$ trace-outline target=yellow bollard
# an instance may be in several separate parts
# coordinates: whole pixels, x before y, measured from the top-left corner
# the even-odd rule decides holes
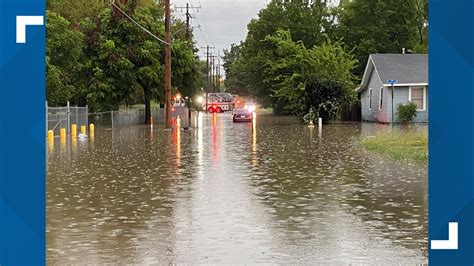
[[[86,135],[87,131],[87,130],[85,125],[82,125],[81,128],[81,133],[85,135]]]
[[[74,153],[77,149],[77,138],[73,138],[71,139],[71,143],[72,151],[74,151]]]
[[[72,124],[71,127],[71,137],[73,138],[77,138],[77,126],[76,124]]]
[[[61,142],[66,142],[66,130],[65,128],[61,128],[60,131],[60,138]]]
[[[93,143],[94,142],[94,138],[95,128],[94,124],[91,123],[89,126],[89,137],[90,143]]]
[[[89,133],[89,141],[92,145],[94,143],[95,135],[94,137],[94,132],[93,131]]]
[[[54,132],[53,130],[49,130],[48,133],[48,137],[47,135],[48,139],[48,142],[51,144],[55,143],[54,142]]]

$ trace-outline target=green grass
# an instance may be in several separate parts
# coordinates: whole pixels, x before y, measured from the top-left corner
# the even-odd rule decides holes
[[[397,161],[427,163],[428,159],[428,132],[426,131],[406,131],[383,133],[378,134],[375,136],[364,137],[361,141],[362,146],[366,149],[386,156]]]

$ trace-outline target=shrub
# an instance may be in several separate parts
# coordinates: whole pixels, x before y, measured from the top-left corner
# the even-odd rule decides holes
[[[314,123],[317,117],[317,115],[313,108],[310,108],[309,112],[303,117],[303,121],[309,124]]]
[[[351,102],[353,91],[346,82],[334,80],[323,80],[315,78],[311,78],[305,82],[305,85],[303,89],[303,96],[300,100],[301,111],[297,113],[301,117],[308,113],[310,109],[313,109],[317,117],[322,118],[324,122],[326,122],[337,119],[339,115],[339,112],[343,105]]]
[[[406,104],[400,104],[397,109],[398,114],[398,118],[404,123],[407,123],[411,121],[416,117],[417,113],[417,105],[414,103],[410,102]]]

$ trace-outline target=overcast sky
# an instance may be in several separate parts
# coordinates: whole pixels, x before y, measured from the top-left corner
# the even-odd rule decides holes
[[[268,0],[176,0],[171,0],[172,7],[185,7],[187,2],[194,7],[202,7],[198,10],[192,8],[190,12],[193,16],[192,23],[193,27],[201,26],[200,29],[194,27],[194,34],[200,48],[208,45],[216,47],[212,52],[215,54],[220,50],[222,56],[222,50],[229,48],[232,43],[238,43],[246,38],[247,30],[247,24],[253,18],[257,17],[259,11],[266,6]],[[174,15],[178,17],[185,18],[185,9],[174,9]],[[205,50],[201,49],[198,56],[205,59]]]

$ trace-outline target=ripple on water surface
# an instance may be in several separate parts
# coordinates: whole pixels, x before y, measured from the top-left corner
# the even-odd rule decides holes
[[[255,262],[272,263],[384,263],[427,263],[427,171],[425,166],[400,164],[362,150],[355,142],[363,132],[380,130],[381,126],[366,124],[326,125],[320,135],[317,128],[309,128],[301,125],[291,117],[258,116],[255,123],[233,124],[230,116],[225,114],[214,117],[203,115],[194,119],[200,126],[187,131],[170,131],[142,126],[111,130],[97,127],[93,141],[61,144],[48,151],[47,200],[47,256],[49,264],[96,264],[119,263],[146,264],[160,262],[195,263]]]

